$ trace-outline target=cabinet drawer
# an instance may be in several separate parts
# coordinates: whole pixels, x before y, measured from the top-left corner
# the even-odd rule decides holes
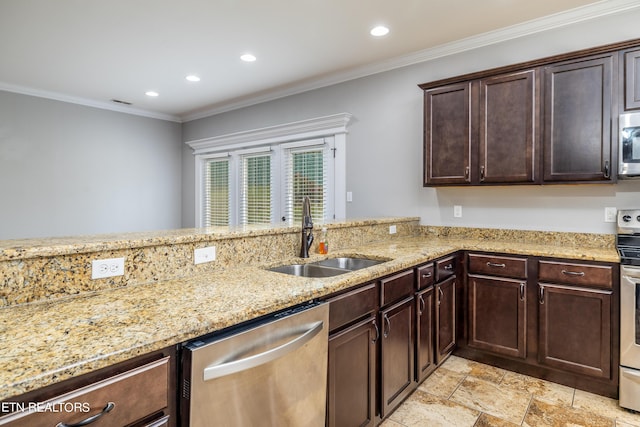
[[[52,409],[38,412],[35,401],[31,408],[25,403],[25,411],[21,410],[0,418],[0,425],[15,427],[55,426],[60,423],[75,424],[104,412],[102,416],[90,424],[93,427],[125,426],[167,408],[168,398],[169,357],[162,359],[108,378],[43,402],[38,402],[41,408],[47,407]]]
[[[409,270],[384,279],[380,280],[381,288],[381,298],[380,305],[383,306],[397,301],[413,294],[414,288],[414,275],[413,270]]]
[[[516,278],[524,280],[527,276],[527,259],[525,258],[485,255],[475,254],[470,254],[468,258],[469,260],[469,273]]]
[[[609,265],[601,265],[547,261],[539,261],[539,281],[546,282],[569,284],[598,287],[611,289],[613,281],[613,268]]]
[[[436,282],[440,282],[449,277],[455,274],[455,256],[451,256],[437,261],[435,262],[436,278]]]
[[[416,284],[418,290],[424,289],[434,284],[435,278],[435,272],[433,263],[429,263],[429,264],[421,266],[416,268],[417,279]]]
[[[328,300],[330,304],[329,309],[329,328],[330,332],[362,317],[367,314],[375,311],[377,307],[377,295],[375,282],[370,284],[360,287],[352,291],[339,295]]]

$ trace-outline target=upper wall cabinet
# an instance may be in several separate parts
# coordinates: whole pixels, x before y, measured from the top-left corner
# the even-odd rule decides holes
[[[624,88],[624,111],[640,109],[640,49],[632,49],[621,53],[623,64],[624,76],[623,74]]]
[[[514,182],[531,183],[536,179],[535,168],[536,141],[535,96],[537,73],[534,69],[522,72],[512,73],[425,90],[424,185],[459,185]]]
[[[640,39],[465,75],[419,85],[424,92],[424,186],[571,183],[611,183],[617,180],[617,160],[616,143],[619,90],[617,68],[620,57],[624,56],[625,66],[625,94],[625,109],[640,109]]]
[[[614,175],[612,169],[616,163],[612,161],[613,151],[612,130],[611,126],[613,105],[613,84],[614,54],[586,58],[550,65],[544,68],[544,182],[561,181],[610,181]]]
[[[425,91],[424,104],[425,117],[424,128],[424,151],[425,155],[424,164],[424,185],[457,184],[463,184],[470,183],[471,131],[471,83],[464,82],[459,84],[452,85]]]

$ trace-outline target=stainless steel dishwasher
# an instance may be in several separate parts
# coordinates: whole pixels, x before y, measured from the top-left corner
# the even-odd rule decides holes
[[[280,312],[220,333],[186,343],[182,349],[182,382],[180,416],[183,426],[202,427],[286,426],[303,427],[321,427],[325,425],[328,343],[328,304],[314,302]]]

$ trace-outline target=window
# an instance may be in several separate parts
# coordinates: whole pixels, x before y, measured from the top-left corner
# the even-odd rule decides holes
[[[284,223],[294,225],[301,221],[302,200],[304,196],[310,197],[313,220],[320,223],[345,218],[345,157],[346,127],[351,115],[344,114],[203,140],[187,142],[196,151],[196,226],[206,226]]]

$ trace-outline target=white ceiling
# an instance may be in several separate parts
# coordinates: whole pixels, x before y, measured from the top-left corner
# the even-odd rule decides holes
[[[638,0],[400,0],[0,0],[0,89],[178,121],[183,121],[425,60],[434,57],[576,21],[639,6]],[[390,33],[381,39],[370,36],[368,31],[378,23],[390,27]],[[250,64],[240,61],[239,55],[252,52],[258,60]],[[191,72],[202,77],[199,83],[188,83],[184,77]],[[112,99],[130,102],[132,106],[126,107],[113,103]],[[161,95],[152,99],[144,94],[153,89]]]

